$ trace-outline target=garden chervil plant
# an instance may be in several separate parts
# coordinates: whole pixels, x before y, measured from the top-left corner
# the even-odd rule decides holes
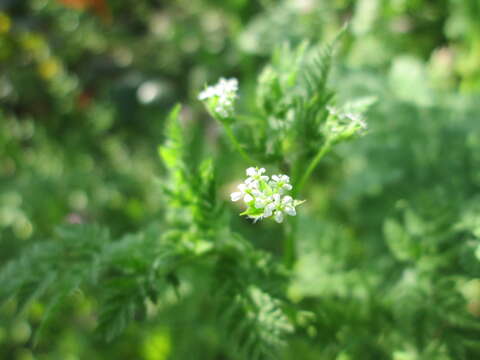
[[[480,360],[480,114],[479,0],[445,1],[324,1],[320,0],[240,1],[185,1],[29,0],[3,1],[0,11],[1,63],[0,100],[0,359],[191,360],[197,353],[202,360]],[[316,45],[347,19],[352,24],[340,56],[331,57],[335,44]],[[112,21],[92,15],[95,5],[102,5]],[[192,94],[185,106],[175,106],[167,117],[166,108]],[[381,103],[365,112],[375,99],[370,94],[380,97]]]
[[[264,174],[265,168],[260,168],[249,167],[246,171],[247,177],[243,183],[238,186],[238,191],[231,194],[231,200],[236,201],[243,199],[248,208],[240,215],[245,215],[256,221],[273,216],[277,223],[282,223],[284,219],[284,214],[291,216],[296,216],[296,207],[305,201],[294,200],[288,193],[292,188],[289,177],[281,174],[270,177]]]
[[[248,167],[246,171],[248,178],[231,195],[231,201],[243,200],[247,208],[240,214],[256,221],[272,217],[277,223],[283,223],[287,216],[292,218],[286,227],[283,243],[284,263],[289,270],[295,265],[297,241],[296,208],[305,201],[296,199],[320,162],[333,148],[336,144],[354,139],[365,134],[368,130],[364,114],[375,101],[373,97],[356,99],[345,104],[336,104],[333,90],[328,87],[328,78],[335,45],[341,34],[331,44],[321,47],[303,43],[295,49],[288,46],[280,47],[273,55],[271,63],[260,74],[256,91],[257,103],[245,113],[236,111],[235,106],[241,90],[238,80],[233,78],[227,79],[222,77],[215,85],[208,86],[199,94],[198,99],[203,102],[209,114],[221,124],[235,151],[249,164],[260,164],[286,170],[286,174],[273,175],[270,179],[264,167]]]
[[[276,358],[293,331],[311,327],[312,314],[304,311],[290,300],[287,290],[296,260],[295,252],[300,235],[296,232],[297,209],[305,200],[296,199],[320,161],[337,143],[349,140],[364,133],[366,127],[362,114],[371,102],[360,102],[362,106],[344,106],[334,111],[334,92],[327,87],[327,82],[333,47],[318,48],[303,44],[296,49],[283,47],[274,54],[272,61],[260,75],[256,92],[258,100],[255,108],[246,110],[244,116],[236,107],[241,89],[238,79],[221,78],[216,85],[206,87],[198,96],[214,119],[221,124],[234,149],[245,160],[247,177],[230,196],[231,201],[243,201],[246,208],[241,214],[253,220],[253,227],[260,220],[272,218],[279,226],[285,226],[283,247],[284,261],[257,247],[254,241],[249,241],[231,229],[222,201],[217,197],[218,187],[215,171],[215,157],[205,159],[196,164],[189,162],[194,150],[186,130],[180,122],[181,106],[177,105],[166,119],[165,142],[158,148],[166,173],[161,182],[166,209],[162,232],[159,226],[152,226],[114,240],[107,229],[97,226],[61,227],[55,236],[64,240],[45,242],[27,252],[17,261],[12,261],[0,272],[0,300],[14,296],[27,305],[39,298],[44,299],[49,309],[38,334],[71,293],[79,289],[94,289],[93,296],[99,298],[98,331],[110,340],[117,336],[134,320],[148,315],[147,307],[169,297],[169,291],[175,291],[175,306],[181,306],[184,297],[196,297],[199,310],[203,305],[201,298],[206,290],[211,296],[225,330],[220,332],[232,354],[247,360]],[[267,175],[264,167],[249,166],[259,164],[280,170],[274,175]],[[200,276],[205,268],[209,269],[209,281],[205,282]],[[224,334],[237,334],[233,338]]]

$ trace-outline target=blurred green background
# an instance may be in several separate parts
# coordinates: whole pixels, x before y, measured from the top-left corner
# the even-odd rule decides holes
[[[0,5],[0,264],[17,257],[24,248],[52,237],[54,226],[64,223],[97,223],[108,226],[115,236],[134,231],[152,223],[162,224],[165,207],[158,184],[164,171],[155,150],[163,138],[163,120],[174,103],[182,101],[184,123],[197,138],[199,148],[217,153],[222,197],[228,200],[228,189],[246,167],[226,143],[217,124],[209,118],[195,97],[205,84],[215,82],[220,76],[237,77],[240,82],[240,105],[246,108],[254,101],[257,76],[275,48],[285,42],[295,45],[307,39],[313,43],[330,40],[347,21],[351,24],[335,60],[332,84],[343,100],[371,94],[379,99],[368,115],[370,133],[361,140],[340,146],[322,165],[312,182],[300,227],[299,259],[290,290],[291,298],[315,309],[320,319],[310,341],[293,339],[284,356],[289,359],[480,359],[478,340],[480,308],[480,264],[475,257],[480,235],[480,5],[479,0],[292,0],[288,1],[208,0],[1,0]],[[88,359],[230,359],[218,350],[214,320],[188,306],[188,299],[146,322],[131,326],[126,333],[109,344],[95,336],[95,300],[81,293],[74,294],[62,317],[55,320],[38,346],[33,348],[32,335],[46,309],[39,301],[22,317],[13,316],[17,305],[13,300],[0,308],[0,360],[53,359],[65,360]],[[273,226],[261,225],[262,232],[235,218],[232,226],[256,241],[257,246],[268,248],[275,242]]]

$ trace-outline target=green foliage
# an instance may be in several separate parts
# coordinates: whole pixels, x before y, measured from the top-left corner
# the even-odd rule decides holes
[[[334,44],[323,47],[313,46],[303,43],[293,50],[287,43],[276,50],[272,57],[271,63],[264,68],[258,80],[257,96],[258,116],[250,119],[248,132],[253,139],[246,139],[246,143],[257,144],[258,150],[264,153],[264,158],[277,161],[287,161],[293,163],[321,147],[324,136],[321,132],[321,125],[327,116],[326,106],[332,99],[333,93],[327,86],[328,76],[333,53]]]
[[[292,333],[294,328],[292,321],[287,314],[287,303],[280,290],[285,287],[287,278],[284,270],[273,262],[270,256],[253,248],[243,240],[237,237],[236,242],[242,244],[240,248],[233,248],[227,244],[226,252],[219,258],[214,269],[214,282],[215,296],[218,308],[218,319],[225,328],[224,340],[232,349],[231,354],[238,354],[237,357],[243,359],[265,359],[276,358],[279,352],[285,345],[286,336]],[[275,295],[283,297],[281,299],[275,298]]]
[[[155,305],[168,286],[177,289],[182,284],[177,272],[182,266],[200,265],[208,257],[215,257],[214,272],[218,272],[220,286],[212,283],[212,289],[220,290],[219,311],[229,332],[238,333],[238,337],[228,338],[228,343],[247,358],[262,359],[272,355],[283,344],[283,337],[294,329],[285,313],[280,301],[272,297],[266,290],[279,292],[278,286],[270,287],[265,284],[280,277],[285,285],[286,275],[269,276],[276,267],[268,255],[253,249],[250,244],[229,232],[225,222],[220,219],[219,205],[216,201],[216,191],[211,160],[204,161],[195,169],[185,162],[189,153],[189,146],[184,140],[179,118],[180,109],[177,105],[167,119],[165,144],[159,148],[159,153],[169,171],[170,184],[164,186],[164,194],[174,206],[169,230],[162,235],[156,227],[112,241],[107,231],[97,226],[70,225],[58,229],[56,238],[34,247],[20,258],[9,263],[0,274],[5,283],[0,299],[16,298],[21,310],[36,300],[48,299],[44,322],[60,310],[60,306],[75,291],[98,291],[98,332],[110,341],[123,332],[132,321],[146,317],[148,301]],[[254,287],[253,283],[262,283],[262,288]],[[229,258],[228,270],[224,261]]]
[[[467,360],[480,358],[480,213],[479,33],[477,0],[407,1],[292,1],[196,0],[169,2],[135,1],[6,0],[0,10],[0,104],[0,358],[11,360],[117,359],[180,360],[200,359],[411,360]],[[289,174],[295,198],[307,200],[283,225],[240,218],[241,208],[226,202],[249,166],[267,167],[267,172]],[[197,98],[205,84],[212,84],[220,77],[239,79],[239,90],[226,118],[211,119]]]
[[[201,236],[206,236],[210,228],[215,228],[214,224],[220,220],[220,206],[217,202],[213,163],[211,159],[207,159],[197,166],[187,160],[193,156],[193,150],[191,144],[190,147],[180,125],[180,112],[181,108],[178,104],[171,112],[167,120],[166,127],[166,140],[165,145],[159,147],[159,153],[169,172],[170,183],[162,187],[166,196],[171,204],[177,204],[180,210],[179,218],[175,220],[186,224],[186,226],[197,226],[200,232],[204,231]]]

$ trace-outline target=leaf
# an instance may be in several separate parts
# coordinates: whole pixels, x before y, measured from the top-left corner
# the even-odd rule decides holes
[[[108,342],[112,340],[125,330],[129,323],[132,322],[136,313],[143,305],[137,281],[134,277],[123,277],[109,280],[104,287],[104,293],[98,321],[97,331],[104,336]]]
[[[395,220],[390,218],[385,220],[383,227],[384,236],[390,249],[392,253],[398,260],[403,261],[410,261],[415,259],[418,251],[418,247],[413,241],[413,240],[401,225]]]
[[[285,302],[276,297],[269,290],[279,291],[286,278],[283,273],[279,272],[275,264],[269,255],[263,252],[252,250],[246,242],[245,247],[229,247],[224,249],[215,268],[213,290],[218,308],[219,323],[225,328],[225,339],[232,350],[230,354],[236,354],[235,358],[248,359],[277,359],[286,344],[286,339],[294,330],[294,325],[287,314]],[[243,239],[237,236],[235,242],[237,246],[243,243]]]
[[[185,148],[185,144],[179,119],[179,115],[182,107],[178,104],[176,104],[167,117],[165,135],[167,140],[164,145],[158,148],[159,154],[167,167],[174,171],[176,166],[179,165],[183,157],[183,152]]]

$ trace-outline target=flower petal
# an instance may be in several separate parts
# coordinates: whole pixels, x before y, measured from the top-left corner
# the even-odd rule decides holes
[[[288,196],[286,196],[282,199],[282,203],[285,204],[289,204],[293,202],[293,198],[292,197],[287,195]]]
[[[296,214],[296,209],[292,206],[286,206],[284,210],[287,214],[291,216],[295,216]]]
[[[255,207],[258,209],[264,208],[265,206],[265,201],[262,199],[257,198],[255,201]]]
[[[253,201],[255,199],[249,194],[245,194],[244,198],[244,202],[248,203],[249,202]]]
[[[243,194],[241,193],[243,192],[235,192],[230,195],[231,196],[231,200],[235,202],[236,201],[240,200]]]
[[[273,199],[274,203],[278,205],[279,203],[280,205],[281,195],[279,194],[273,194]]]
[[[257,189],[252,189],[250,193],[255,197],[261,197],[263,195],[262,192]]]
[[[246,174],[246,175],[251,177],[256,175],[256,171],[257,172],[255,168],[253,167],[249,167],[248,169],[247,167]]]
[[[283,212],[279,210],[277,210],[274,215],[275,217],[275,221],[278,223],[282,223],[283,221]]]
[[[269,217],[271,216],[274,209],[275,209],[275,205],[272,203],[270,203],[266,205],[264,209],[264,213],[263,216],[265,217]]]

